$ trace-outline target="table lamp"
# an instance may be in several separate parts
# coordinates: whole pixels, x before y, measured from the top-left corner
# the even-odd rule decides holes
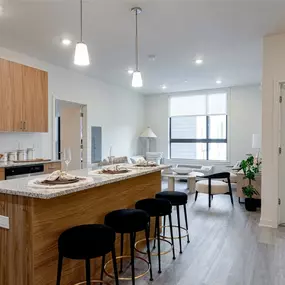
[[[147,144],[147,146],[146,149],[148,153],[150,150],[150,139],[155,138],[157,138],[156,134],[154,133],[150,127],[147,127],[140,135],[141,138],[146,138]]]
[[[259,163],[259,159],[261,146],[261,138],[260,134],[253,134],[252,137],[252,147],[253,149],[257,149],[258,150],[256,156],[257,164]]]

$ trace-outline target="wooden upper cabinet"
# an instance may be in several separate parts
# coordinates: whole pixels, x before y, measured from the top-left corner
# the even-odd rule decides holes
[[[47,72],[2,59],[0,59],[0,132],[48,132],[48,76]]]
[[[23,94],[22,89],[22,65],[5,60],[0,59],[0,115],[0,131],[22,131],[22,125],[21,121],[22,117],[22,98]]]
[[[29,132],[48,132],[48,73],[31,67],[23,66],[23,118],[24,131]]]

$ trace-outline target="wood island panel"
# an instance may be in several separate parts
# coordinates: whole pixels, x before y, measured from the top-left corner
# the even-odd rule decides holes
[[[135,202],[141,199],[152,197],[157,193],[161,191],[161,171],[149,174],[90,189],[72,194],[51,199],[20,198],[18,202],[15,196],[15,202],[10,201],[10,210],[7,209],[7,199],[11,200],[13,196],[1,194],[1,211],[12,219],[10,231],[0,228],[1,246],[0,256],[7,259],[11,258],[18,259],[8,264],[1,262],[0,280],[0,284],[11,285],[53,285],[56,283],[57,261],[58,257],[57,242],[60,233],[69,228],[80,224],[97,223],[103,223],[105,215],[110,211],[123,208],[130,208],[134,207]],[[84,280],[85,276],[84,262],[65,259],[64,262],[62,278],[62,285],[71,285]],[[100,272],[100,265],[101,259],[97,259],[96,264],[96,277]],[[119,244],[120,240],[117,235],[116,247],[118,256],[119,253]],[[92,263],[92,277],[95,278],[94,263]],[[129,246],[127,238],[125,244],[126,254]],[[142,232],[137,235],[138,240],[144,233]],[[16,221],[18,217],[23,215],[20,222]],[[4,253],[2,249],[8,246],[8,248]],[[20,257],[17,256],[16,251],[20,251]],[[9,240],[8,235],[13,239]],[[19,228],[15,226],[21,224]],[[17,271],[13,270],[18,267]],[[10,253],[6,251],[10,249]]]
[[[5,169],[4,168],[0,168],[0,181],[3,180],[5,180]]]
[[[10,230],[0,228],[0,285],[29,285],[33,284],[33,276],[34,272],[33,261],[33,257],[32,220],[32,205],[33,201],[29,198],[18,196],[0,194],[0,215],[7,216],[9,217]]]

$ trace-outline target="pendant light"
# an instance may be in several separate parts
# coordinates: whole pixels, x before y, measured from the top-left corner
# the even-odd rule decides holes
[[[133,71],[132,86],[138,88],[143,86],[143,83],[141,73],[139,70],[139,62],[138,39],[138,14],[142,12],[142,9],[138,7],[135,7],[130,10],[135,13],[136,25],[135,44],[136,63],[136,68],[134,72]]]
[[[83,20],[82,19],[82,0],[80,0],[80,42],[77,43],[75,48],[74,63],[75,65],[84,66],[88,66],[90,63],[87,45],[83,42],[82,37],[83,39],[82,24]]]

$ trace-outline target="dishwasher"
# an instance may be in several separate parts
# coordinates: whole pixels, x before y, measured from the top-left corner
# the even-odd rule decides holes
[[[38,175],[44,174],[44,165],[42,164],[39,164],[35,165],[31,165],[19,166],[9,167],[5,169],[5,179],[8,180],[21,178]]]

